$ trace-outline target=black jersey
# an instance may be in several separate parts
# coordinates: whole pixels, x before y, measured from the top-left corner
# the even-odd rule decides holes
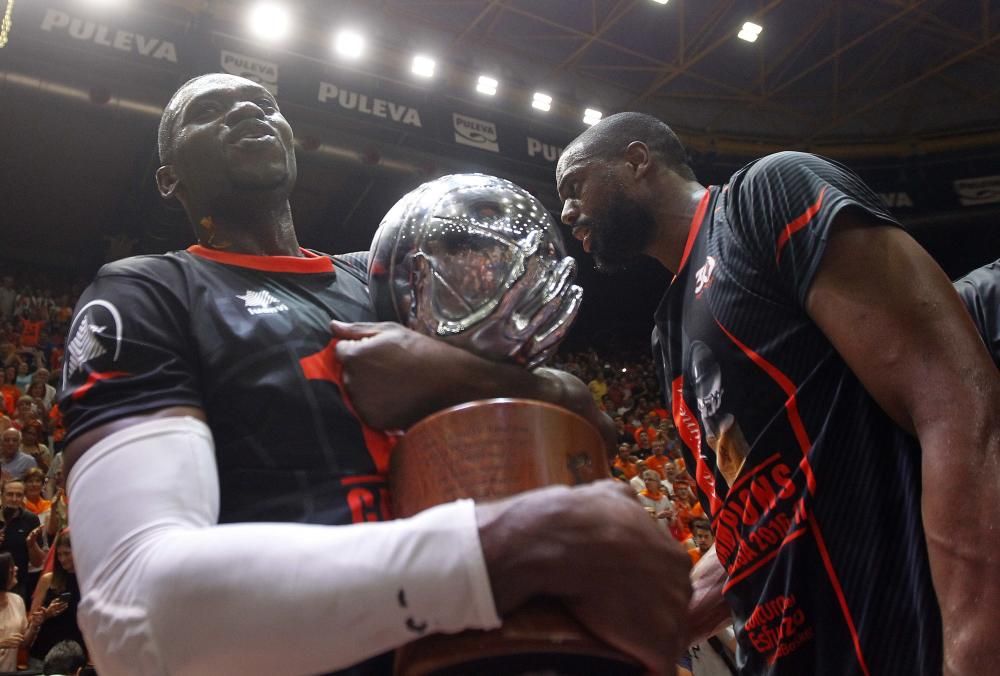
[[[963,300],[996,364],[1000,368],[1000,259],[977,269],[955,282],[954,286]]]
[[[938,674],[943,666],[940,612],[933,589],[921,519],[920,447],[885,415],[804,310],[806,296],[823,254],[834,216],[844,208],[861,210],[872,220],[895,225],[876,195],[844,167],[812,155],[788,152],[762,158],[738,171],[725,187],[709,187],[693,220],[679,270],[656,312],[656,350],[662,359],[661,374],[688,465],[712,523],[718,555],[728,574],[723,593],[734,613],[742,674]]]
[[[170,406],[187,405],[203,408],[214,437],[220,483],[220,522],[275,521],[334,524],[386,519],[385,477],[388,460],[388,437],[361,425],[342,393],[328,321],[372,321],[363,259],[357,256],[330,257],[304,251],[305,257],[270,257],[230,254],[195,246],[184,252],[130,258],[104,266],[79,301],[68,339],[61,404],[69,428],[68,439],[115,419]]]

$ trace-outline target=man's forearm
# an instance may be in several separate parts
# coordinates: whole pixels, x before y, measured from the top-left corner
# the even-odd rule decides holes
[[[726,572],[718,558],[714,544],[701,558],[691,571],[691,580],[693,593],[689,607],[688,630],[689,630],[688,645],[700,642],[715,634],[723,627],[732,622],[731,612],[723,597],[723,589],[726,578]]]
[[[991,672],[1000,660],[1000,646],[994,638],[1000,604],[1000,519],[996,513],[1000,501],[1000,429],[996,420],[982,427],[967,419],[939,426],[920,435],[923,454],[923,519],[934,584],[942,615],[944,646],[944,673],[950,675],[982,674]],[[978,426],[983,434],[974,434]]]

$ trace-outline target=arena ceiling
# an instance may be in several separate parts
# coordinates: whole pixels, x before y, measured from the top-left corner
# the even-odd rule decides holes
[[[285,0],[293,15],[292,35],[272,53],[286,51],[334,81],[362,82],[378,91],[411,91],[410,104],[445,111],[450,134],[450,110],[468,107],[477,117],[503,119],[526,134],[566,141],[584,129],[583,109],[648,111],[671,124],[688,144],[701,179],[718,182],[747,160],[780,149],[819,151],[854,166],[868,164],[886,184],[875,189],[915,200],[940,189],[922,174],[1000,177],[1000,0],[670,0],[665,5],[649,0]],[[186,246],[192,237],[177,206],[161,202],[153,187],[156,121],[171,92],[187,77],[208,70],[185,56],[221,40],[247,40],[245,14],[253,3],[230,0],[102,0],[105,8],[94,9],[95,0],[17,0],[7,46],[0,49],[0,260],[30,261],[89,272],[103,259]],[[291,203],[302,242],[331,252],[364,249],[385,210],[406,191],[441,173],[479,170],[506,176],[533,190],[549,207],[557,207],[552,178],[557,141],[544,147],[549,163],[503,157],[308,105],[284,95],[278,97],[297,135],[300,178]],[[905,208],[897,212],[953,276],[1000,255],[1000,206]],[[632,320],[645,327],[665,273],[649,267],[632,283],[597,278],[574,241],[588,297],[584,313],[611,320],[612,330]],[[73,41],[57,31],[38,31],[46,6],[108,26],[111,32]],[[345,24],[358,28],[370,42],[363,60],[342,64],[329,52],[330,32]],[[140,63],[157,30],[172,35],[180,56],[168,68]],[[416,51],[429,51],[439,59],[439,77],[415,89],[407,65]],[[476,77],[485,72],[499,79],[499,95],[487,101],[472,91]],[[543,115],[529,106],[535,90],[552,95],[552,111]],[[736,38],[747,20],[763,26],[756,43]],[[132,53],[111,49],[119,19]],[[281,78],[297,74],[286,62]],[[0,0],[0,12],[15,3]]]
[[[998,132],[1000,92],[1000,3],[990,0],[671,0],[665,5],[646,0],[384,0],[382,10],[390,20],[442,31],[450,39],[449,50],[456,53],[488,49],[535,65],[518,77],[525,85],[554,87],[580,102],[595,101],[607,110],[644,110],[657,115],[704,141],[766,143],[797,146],[862,143],[911,145],[935,138]],[[764,28],[755,43],[736,39],[745,21],[753,21]]]

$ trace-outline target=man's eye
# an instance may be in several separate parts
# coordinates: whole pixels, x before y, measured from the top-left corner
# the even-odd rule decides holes
[[[208,104],[201,104],[194,109],[191,114],[191,119],[198,120],[210,119],[218,110],[218,105],[210,103]]]

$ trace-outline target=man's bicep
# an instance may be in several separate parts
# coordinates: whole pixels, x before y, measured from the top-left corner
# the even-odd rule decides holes
[[[973,325],[947,277],[924,249],[900,228],[874,224],[858,211],[848,210],[839,214],[806,300],[805,309],[884,411],[900,426],[914,434],[921,423],[966,405],[975,395],[970,384],[976,382],[978,374],[994,368]]]
[[[138,424],[151,420],[172,417],[191,417],[202,421],[206,421],[205,413],[201,408],[189,406],[172,406],[121,418],[100,425],[81,434],[75,438],[67,445],[64,455],[63,476],[67,476],[75,463],[88,450],[104,439],[116,433]]]

